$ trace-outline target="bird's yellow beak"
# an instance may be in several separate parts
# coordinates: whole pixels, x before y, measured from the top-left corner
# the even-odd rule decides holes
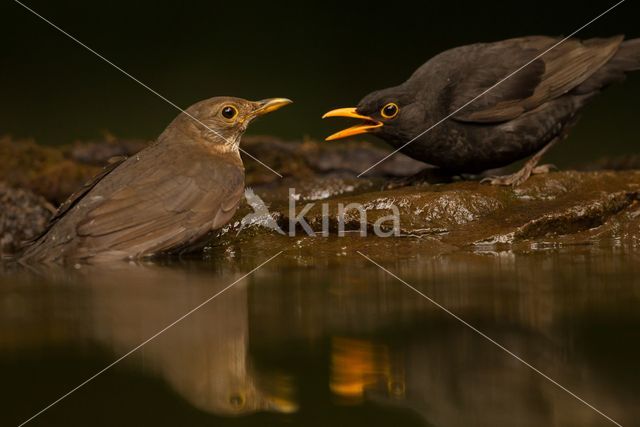
[[[345,117],[359,119],[366,121],[363,124],[354,126],[333,134],[326,138],[326,141],[328,141],[340,139],[355,135],[371,132],[371,130],[383,126],[383,123],[370,117],[359,114],[356,112],[356,108],[341,108],[330,111],[323,115],[322,118],[333,117]]]
[[[261,116],[277,110],[283,107],[292,103],[291,99],[283,98],[270,98],[255,102],[257,109],[253,112],[254,116]]]

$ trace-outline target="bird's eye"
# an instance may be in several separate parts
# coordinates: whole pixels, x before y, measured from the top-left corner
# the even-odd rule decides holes
[[[238,114],[238,110],[233,106],[228,105],[228,106],[223,107],[221,111],[222,116],[227,119],[233,119]]]
[[[381,110],[381,114],[383,118],[389,119],[393,118],[398,114],[399,108],[397,104],[393,103],[387,103]]]
[[[243,406],[244,406],[245,401],[244,396],[240,393],[236,393],[238,394],[232,394],[229,398],[229,403],[234,407],[239,408]]]

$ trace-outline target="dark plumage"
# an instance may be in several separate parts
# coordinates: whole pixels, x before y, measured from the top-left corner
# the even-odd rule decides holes
[[[112,164],[63,204],[51,220],[46,230],[26,250],[22,258],[23,262],[36,262],[97,261],[138,258],[166,252],[176,252],[197,242],[211,231],[220,228],[228,222],[234,214],[244,192],[244,170],[239,151],[240,138],[253,118],[289,104],[289,100],[280,98],[254,102],[228,97],[218,97],[199,102],[177,116],[153,144],[131,157]]]
[[[535,154],[522,170],[511,176],[490,178],[494,184],[520,184],[532,173],[546,171],[544,167],[535,168],[538,160],[549,147],[562,138],[574,123],[581,108],[599,91],[609,85],[623,80],[626,72],[640,69],[640,39],[624,41],[622,36],[605,39],[568,39],[451,117],[402,149],[405,154],[453,173],[477,173],[506,165]],[[556,37],[532,36],[491,43],[463,46],[443,52],[422,65],[407,81],[398,86],[374,92],[363,98],[355,109],[339,109],[327,113],[325,117],[340,116],[364,119],[365,123],[334,134],[326,139],[331,140],[366,132],[373,133],[395,147],[400,147],[560,41]]]

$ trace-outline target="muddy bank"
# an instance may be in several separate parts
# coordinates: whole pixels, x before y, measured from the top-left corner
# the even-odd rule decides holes
[[[581,172],[567,171],[534,177],[516,189],[485,185],[475,181],[454,180],[450,182],[400,186],[388,184],[422,171],[428,166],[401,155],[393,157],[360,179],[356,175],[386,155],[387,151],[367,143],[330,144],[311,141],[288,142],[270,137],[247,136],[242,148],[282,174],[281,178],[246,156],[247,183],[269,207],[270,217],[257,215],[241,220],[254,210],[245,202],[230,225],[211,239],[206,253],[232,256],[239,251],[258,252],[267,247],[297,248],[300,256],[312,258],[319,253],[339,254],[348,249],[377,247],[381,252],[402,253],[436,253],[464,248],[479,250],[497,250],[517,246],[577,244],[613,241],[637,245],[640,239],[640,172],[630,166],[618,171],[596,170]],[[58,205],[72,192],[99,171],[113,157],[133,154],[146,145],[146,141],[122,139],[107,135],[104,140],[80,142],[59,147],[42,147],[32,141],[0,138],[0,175],[2,199],[2,249],[4,253],[15,251],[20,240],[31,237],[41,229],[51,212],[51,205]],[[290,223],[309,203],[313,204],[296,221],[295,238],[290,237]],[[285,235],[261,226],[270,218],[279,226]],[[339,209],[355,203],[363,210],[347,209],[341,217]],[[296,208],[290,212],[289,191],[293,191]],[[375,235],[380,234],[394,235],[384,239]],[[388,219],[395,211],[397,221]],[[359,236],[366,229],[367,238]],[[339,237],[343,230],[347,238]],[[313,230],[317,236],[307,235]]]
[[[35,194],[28,190],[12,188],[3,182],[0,182],[0,256],[12,254],[19,250],[22,246],[24,242],[37,236],[46,225],[55,208],[42,197]]]
[[[312,192],[299,191],[293,216],[290,212],[286,188],[258,192],[269,206],[273,217],[285,233],[295,230],[296,237],[285,236],[257,225],[243,228],[240,218],[253,211],[247,206],[242,207],[234,222],[212,242],[211,251],[223,251],[232,255],[239,251],[249,252],[254,248],[294,248],[302,258],[312,259],[320,253],[338,255],[359,250],[395,258],[418,254],[434,254],[464,249],[479,251],[522,250],[547,246],[586,244],[609,244],[637,246],[640,242],[640,171],[621,171],[580,172],[568,171],[534,177],[519,188],[495,187],[472,181],[410,187],[391,190],[377,190],[375,183],[320,200],[315,199]],[[380,229],[383,233],[392,234],[394,222],[388,219],[394,205],[399,215],[399,229],[392,238],[376,237],[376,223],[382,221]],[[346,211],[340,224],[339,209],[353,203],[363,206],[366,218],[362,227],[363,214],[355,209]],[[290,228],[291,220],[300,215],[307,203],[314,203],[295,223],[295,227]],[[317,234],[309,237],[301,219]],[[329,230],[328,237],[322,235],[324,228]],[[367,237],[360,236],[364,228]],[[345,237],[339,237],[343,228]]]

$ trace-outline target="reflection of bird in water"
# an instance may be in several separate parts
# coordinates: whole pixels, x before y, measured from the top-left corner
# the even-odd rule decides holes
[[[561,393],[554,385],[494,347],[480,343],[476,335],[455,325],[421,335],[419,339],[410,339],[401,350],[401,358],[389,351],[392,369],[404,373],[402,382],[396,382],[398,389],[382,387],[371,381],[364,387],[364,398],[385,406],[408,408],[421,415],[427,425],[460,427],[475,426],[509,426],[516,425],[526,427],[551,426],[595,426],[604,425],[601,415],[572,398]],[[578,390],[589,390],[593,400],[607,408],[620,407],[618,402],[610,395],[608,385],[599,382],[588,364],[576,361],[580,366],[563,366],[562,350],[556,347],[547,336],[532,334],[510,336],[517,348],[535,350],[526,352],[533,355],[532,364],[557,373],[580,372],[581,381],[575,384]],[[384,343],[368,344],[370,348],[385,348]],[[368,370],[379,375],[380,369]]]
[[[251,188],[246,188],[245,193],[245,198],[247,202],[252,208],[254,212],[246,215],[242,219],[240,229],[238,230],[238,234],[246,227],[253,225],[258,225],[276,231],[280,234],[285,234],[276,221],[271,215],[265,202],[257,195],[254,192]]]
[[[61,206],[43,233],[25,252],[22,261],[49,262],[63,262],[70,259],[90,262],[143,257],[165,252],[179,252],[198,243],[212,231],[223,227],[234,215],[244,191],[244,169],[239,151],[241,137],[253,119],[290,103],[288,99],[278,98],[255,102],[229,97],[218,97],[199,102],[175,118],[154,143],[128,159],[111,165]]]
[[[257,373],[252,368],[248,352],[249,332],[247,289],[245,285],[238,284],[208,306],[202,308],[141,349],[142,355],[143,366],[166,382],[193,406],[209,413],[221,415],[242,415],[260,411],[291,412],[297,410],[293,382],[288,375],[276,373]],[[90,267],[81,270],[91,286],[95,307],[93,311],[94,335],[110,346],[116,354],[124,353],[144,340],[175,319],[220,288],[209,274],[176,270],[155,266],[132,266],[122,263],[122,268],[109,270]],[[130,283],[136,283],[135,293],[131,291]],[[229,276],[220,281],[228,284]]]
[[[400,399],[404,395],[404,379],[399,365],[392,363],[392,357],[389,347],[383,344],[374,343],[367,340],[349,338],[334,337],[332,341],[330,389],[340,404],[358,404],[362,403],[367,392],[374,389],[386,388],[390,395]]]

